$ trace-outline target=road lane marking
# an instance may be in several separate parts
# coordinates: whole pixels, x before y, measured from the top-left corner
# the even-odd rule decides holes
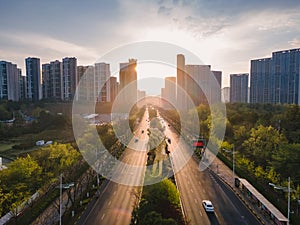
[[[103,220],[105,216],[105,214],[103,214],[101,218],[101,220]]]
[[[110,200],[108,203],[109,207],[111,203],[111,202]]]

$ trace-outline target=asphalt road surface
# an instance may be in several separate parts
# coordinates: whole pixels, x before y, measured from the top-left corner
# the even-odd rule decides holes
[[[136,168],[130,167],[128,168],[123,165],[118,165],[113,172],[116,179],[121,181],[118,183],[109,181],[90,212],[83,221],[82,224],[95,225],[129,225],[130,223],[132,211],[137,201],[137,196],[140,190],[139,186],[143,184],[147,154],[146,148],[148,140],[147,132],[148,122],[145,120],[149,117],[147,109],[140,123],[135,135],[128,145],[132,147],[132,148],[127,147],[122,156],[122,162],[128,165],[137,166]],[[129,182],[134,185],[123,185]],[[143,128],[145,132],[142,132]]]
[[[167,126],[165,132],[167,137],[171,139],[171,143],[169,147],[172,164],[175,171],[179,171],[174,175],[177,183],[181,198],[182,205],[185,216],[191,225],[209,224],[236,225],[240,224],[259,225],[260,223],[256,218],[232,191],[225,184],[220,181],[218,177],[210,173],[208,169],[207,169],[202,172],[198,169],[199,165],[193,157],[188,158],[189,146],[185,143],[179,141],[179,138],[172,128]],[[209,200],[213,203],[215,212],[213,213],[206,213],[202,205],[202,200]]]

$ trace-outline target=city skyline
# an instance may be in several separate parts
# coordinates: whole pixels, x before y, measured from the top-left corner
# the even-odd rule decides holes
[[[183,1],[141,1],[137,2],[131,1],[111,1],[101,2],[93,1],[88,4],[79,4],[79,1],[65,1],[59,4],[44,2],[28,1],[24,2],[14,1],[1,2],[0,17],[2,22],[0,26],[1,31],[0,38],[1,49],[0,54],[3,59],[14,63],[21,67],[24,75],[25,68],[24,59],[29,56],[41,58],[41,64],[67,56],[76,56],[79,60],[77,65],[90,65],[95,63],[97,59],[114,48],[129,43],[147,40],[162,41],[178,45],[189,50],[198,55],[205,65],[213,65],[213,70],[219,70],[223,72],[223,87],[229,86],[229,75],[236,73],[250,73],[250,59],[270,57],[270,52],[300,47],[299,34],[300,30],[298,26],[300,19],[299,11],[300,3],[296,1],[256,1],[246,2],[238,0],[233,2],[223,2],[217,1],[211,2],[199,1],[195,2]],[[175,76],[176,70],[172,72],[159,75],[161,76]],[[130,57],[139,58],[132,54]],[[143,69],[140,76],[144,75]]]

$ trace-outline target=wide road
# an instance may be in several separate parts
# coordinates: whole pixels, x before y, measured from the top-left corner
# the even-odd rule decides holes
[[[229,224],[236,225],[240,224],[259,225],[260,223],[256,218],[240,200],[240,199],[236,197],[232,190],[220,181],[218,177],[210,173],[208,169],[207,169],[202,172],[198,169],[199,166],[197,161],[192,157],[188,160],[187,154],[189,146],[188,146],[183,142],[179,142],[179,138],[175,131],[171,127],[167,126],[166,127],[165,135],[171,139],[171,143],[169,147],[172,165],[174,170],[179,172],[175,173],[175,177],[181,197],[181,201],[184,213],[191,225],[212,224],[223,224],[221,225]],[[202,205],[202,200],[206,199],[212,201],[215,208],[215,213],[206,213]]]
[[[114,171],[114,175],[124,184],[116,183],[109,180],[94,206],[82,224],[93,225],[129,225],[130,223],[132,211],[137,200],[137,195],[141,189],[138,186],[143,184],[145,171],[145,167],[141,168],[141,167],[146,165],[147,153],[146,149],[148,138],[146,130],[148,126],[146,119],[148,119],[148,113],[147,109],[134,135],[139,139],[133,138],[128,145],[132,147],[132,148],[127,147],[122,156],[121,162],[138,167],[134,168],[128,168],[123,165],[118,165]],[[123,185],[129,182],[135,185]],[[145,132],[141,133],[144,128]]]

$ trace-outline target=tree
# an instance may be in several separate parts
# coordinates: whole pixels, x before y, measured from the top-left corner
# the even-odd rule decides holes
[[[145,189],[145,194],[147,199],[149,203],[150,204],[154,205],[154,210],[162,214],[165,218],[172,217],[177,214],[176,212],[180,207],[179,193],[176,187],[170,180],[166,179],[165,180],[147,187],[146,191]]]
[[[42,148],[41,151],[35,152],[34,152],[32,157],[34,157],[42,168],[43,168],[43,173],[48,174],[47,176],[51,177],[55,177],[59,175],[59,174],[67,169],[71,166],[78,162],[79,158],[81,157],[79,152],[73,148],[70,144],[61,144],[55,143],[53,144]]]
[[[5,201],[5,194],[4,194],[2,189],[1,186],[1,179],[0,182],[0,205],[2,206]],[[0,207],[0,218],[2,215],[3,209],[4,208]]]
[[[162,218],[161,214],[158,213],[154,211],[150,211],[152,212],[147,213],[138,224],[143,225],[177,225],[176,221],[174,219],[170,218],[166,219]]]
[[[280,146],[286,144],[287,140],[284,135],[275,129],[271,126],[266,127],[261,125],[256,128],[251,128],[250,137],[243,143],[243,147],[245,147],[246,155],[249,156],[250,160],[254,161],[256,165],[259,165],[265,168],[269,165],[272,159],[272,155],[277,152]]]
[[[257,178],[260,180],[262,180],[266,177],[266,173],[262,167],[260,166],[259,166],[255,168],[255,170],[254,174],[256,177]]]
[[[282,178],[290,177],[291,175],[292,179],[299,180],[300,176],[300,172],[299,169],[294,169],[296,168],[300,168],[300,144],[287,144],[280,146],[280,147],[273,155],[271,164],[275,171],[280,174]]]
[[[7,110],[4,106],[5,105],[0,105],[0,120],[7,120],[12,119],[12,116],[10,112],[8,111]]]
[[[277,117],[277,121],[278,125],[283,132],[286,136],[290,143],[300,143],[300,128],[299,130],[300,124],[300,106],[298,105],[286,105],[285,108],[284,112]]]
[[[23,158],[18,158],[14,161],[9,164],[7,169],[1,171],[0,175],[0,179],[2,183],[2,190],[0,193],[0,202],[2,202],[2,212],[5,213],[14,209],[26,200],[38,189],[41,184],[41,173],[42,169],[34,159],[28,155]],[[17,215],[19,211],[12,211]]]

